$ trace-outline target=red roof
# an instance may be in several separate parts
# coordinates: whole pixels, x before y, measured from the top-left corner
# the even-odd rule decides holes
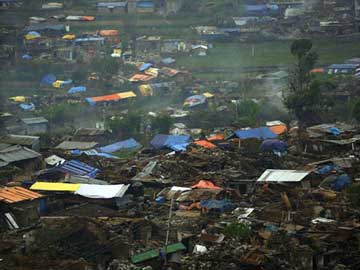
[[[6,187],[0,189],[0,201],[2,201],[6,203],[14,203],[27,200],[31,200],[40,198],[44,197],[44,196],[40,194],[21,187]]]

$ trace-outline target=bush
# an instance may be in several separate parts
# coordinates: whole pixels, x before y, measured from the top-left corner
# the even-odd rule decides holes
[[[249,240],[251,235],[251,231],[248,225],[241,223],[234,222],[225,227],[224,230],[224,234],[228,237],[232,238],[238,241],[247,241]]]

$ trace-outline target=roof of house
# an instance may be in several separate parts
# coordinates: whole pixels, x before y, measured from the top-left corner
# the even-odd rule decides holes
[[[276,136],[278,135],[274,133],[267,127],[261,127],[257,128],[244,130],[236,130],[235,133],[236,136],[241,139],[257,138],[258,139],[270,139],[278,137]]]
[[[71,141],[64,141],[55,147],[56,149],[69,150],[79,149],[80,150],[86,150],[91,149],[97,146],[99,144],[96,142],[89,142]]]
[[[26,32],[31,31],[46,31],[50,30],[57,31],[65,31],[65,26],[62,24],[56,25],[38,24],[33,24],[24,28],[25,33]]]
[[[118,101],[122,99],[126,99],[136,97],[136,95],[133,91],[129,91],[127,92],[117,93],[109,95],[93,97],[90,97],[86,98],[86,101],[89,102],[90,105],[93,105],[97,103],[98,102],[114,101]]]
[[[36,136],[19,135],[9,134],[1,137],[0,138],[0,143],[13,144],[15,144],[27,146],[32,146],[34,142],[35,142],[39,141],[40,137]]]
[[[53,191],[57,191],[62,192],[67,191],[74,192],[79,189],[80,185],[81,184],[66,183],[62,183],[44,182],[36,182],[29,188],[33,190]]]
[[[22,201],[31,200],[32,200],[44,197],[44,196],[40,194],[21,187],[3,187],[5,188],[0,188],[0,201],[2,201],[6,203],[14,203]]]
[[[74,136],[93,136],[104,135],[107,131],[106,129],[90,128],[78,128],[74,134]]]
[[[139,8],[154,8],[155,6],[155,4],[151,1],[141,1],[137,2],[136,6]]]
[[[136,264],[136,263],[140,263],[151,259],[157,258],[160,254],[160,253],[159,249],[154,249],[138,254],[137,254],[131,257],[131,261]],[[166,246],[161,249],[161,253],[162,252],[166,254],[169,254],[184,250],[187,248],[181,243],[174,243],[176,244],[171,244]]]
[[[84,163],[76,160],[69,160],[62,164],[61,166],[54,168],[55,169],[62,171],[65,173],[68,173],[76,175],[84,176],[88,176],[92,178],[94,178],[96,175],[100,170]]]
[[[258,182],[299,182],[305,178],[309,173],[310,175],[310,171],[294,170],[285,170],[267,169],[260,177],[257,181]]]
[[[10,146],[1,150],[0,151],[0,161],[1,161],[9,163],[24,160],[30,159],[37,158],[41,156],[41,154],[37,152],[23,146],[15,145],[14,146]]]
[[[128,139],[123,141],[121,141],[105,146],[101,147],[100,150],[102,152],[108,153],[112,153],[118,151],[126,149],[132,149],[137,148],[141,146],[135,139],[131,138]]]
[[[98,7],[109,7],[107,8],[116,7],[125,7],[127,6],[127,2],[99,2],[95,5]]]
[[[33,118],[23,118],[21,119],[24,123],[28,125],[37,124],[48,123],[48,120],[43,117],[35,117]]]

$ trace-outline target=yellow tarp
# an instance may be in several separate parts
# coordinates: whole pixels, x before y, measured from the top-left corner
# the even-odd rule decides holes
[[[28,40],[32,40],[40,38],[40,36],[31,34],[27,34],[26,36],[25,34],[25,39]]]
[[[154,77],[158,77],[159,69],[155,68],[148,68],[144,73],[147,75],[153,76]]]
[[[136,95],[133,91],[130,91],[126,92],[118,93],[118,96],[122,99],[130,98],[132,97],[136,97]]]
[[[62,39],[67,40],[71,40],[75,39],[76,36],[73,34],[67,34],[63,36]]]
[[[80,184],[64,183],[43,182],[42,182],[36,182],[29,188],[32,190],[54,191],[65,191],[74,192],[78,190],[80,186]]]
[[[25,102],[26,101],[26,97],[24,96],[13,96],[15,97],[10,97],[9,99],[15,102]]]
[[[65,81],[58,80],[56,81],[51,85],[55,88],[61,88],[61,86],[64,82]]]
[[[139,88],[140,91],[143,96],[153,96],[153,91],[152,87],[148,84],[144,85],[140,85]]]
[[[214,97],[214,95],[208,92],[204,93],[203,92],[203,96],[207,97],[205,98],[210,98]]]

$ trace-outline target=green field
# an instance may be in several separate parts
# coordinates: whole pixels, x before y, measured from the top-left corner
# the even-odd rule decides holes
[[[209,55],[204,57],[194,56],[185,56],[178,59],[178,64],[185,67],[196,70],[198,69],[221,68],[239,68],[259,66],[285,66],[293,63],[295,59],[290,53],[290,49],[291,41],[264,41],[266,42],[248,43],[240,43],[236,42],[228,43],[215,43],[213,49],[209,50]],[[334,63],[342,63],[346,59],[360,56],[360,49],[358,45],[359,40],[344,41],[340,44],[335,40],[314,40],[314,49],[319,55],[319,64],[324,65]],[[253,45],[255,54],[252,57],[252,49]]]

